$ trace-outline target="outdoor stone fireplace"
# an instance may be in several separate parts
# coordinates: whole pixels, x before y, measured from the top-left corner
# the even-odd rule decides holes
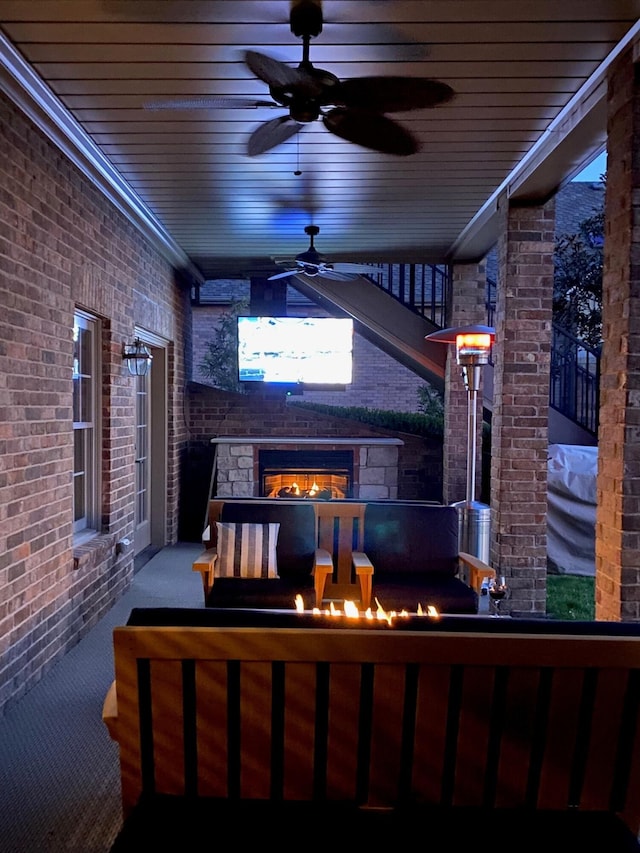
[[[327,441],[316,438],[219,437],[211,440],[216,446],[212,495],[219,497],[286,497],[323,499],[354,498],[363,500],[384,499],[397,499],[398,473],[398,447],[404,443],[396,438],[337,438]]]

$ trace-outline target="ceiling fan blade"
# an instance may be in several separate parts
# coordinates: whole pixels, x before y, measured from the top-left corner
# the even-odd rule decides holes
[[[332,103],[338,106],[379,113],[401,112],[433,107],[451,100],[455,95],[454,90],[445,83],[434,79],[390,76],[373,76],[346,80],[341,82],[331,90]]]
[[[207,96],[197,98],[177,99],[147,102],[143,103],[143,108],[147,110],[178,110],[201,109],[245,109],[266,107],[282,109],[280,105],[273,101],[239,98]]]
[[[358,110],[351,110],[335,108],[322,117],[324,125],[331,132],[345,140],[379,152],[400,156],[407,156],[416,153],[420,147],[418,140],[407,130],[393,120],[382,115]]]
[[[294,270],[289,270],[269,276],[267,280],[271,280],[278,279],[298,274],[301,272],[299,269],[292,269]]]
[[[260,125],[251,135],[248,142],[247,152],[250,157],[256,156],[266,152],[285,141],[297,133],[302,130],[303,126],[286,115],[271,120]]]
[[[377,271],[377,267],[374,265],[370,265],[351,263],[334,263],[330,265],[333,271],[356,274],[370,274]]]
[[[294,86],[298,84],[301,79],[305,79],[307,75],[302,75],[297,68],[293,68],[273,58],[258,52],[249,50],[245,52],[245,62],[254,75],[265,82],[271,88],[277,88]]]
[[[326,268],[319,270],[319,276],[330,280],[347,282],[358,278],[357,274],[342,272],[329,268]]]

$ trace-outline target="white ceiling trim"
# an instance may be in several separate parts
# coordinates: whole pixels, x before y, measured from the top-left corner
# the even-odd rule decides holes
[[[101,191],[151,242],[172,265],[202,284],[203,278],[187,255],[162,226],[131,187],[113,167],[49,88],[34,72],[0,31],[0,88],[34,123]]]
[[[640,31],[640,20],[632,28],[550,124],[547,130],[495,191],[462,232],[452,248],[451,256],[452,260],[480,257],[487,242],[486,234],[493,233],[497,239],[497,213],[501,198],[513,199],[522,198],[545,198],[569,181],[606,148],[605,121],[601,113],[606,110],[607,84],[607,73],[612,63],[628,46],[632,45],[635,59]],[[566,168],[566,159],[572,153],[571,137],[579,126],[583,135],[579,160],[568,175]],[[594,118],[594,140],[591,148],[584,149],[584,129],[590,118]],[[557,158],[553,157],[564,144],[567,149]]]

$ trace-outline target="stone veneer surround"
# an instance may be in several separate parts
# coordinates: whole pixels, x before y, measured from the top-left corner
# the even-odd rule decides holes
[[[363,437],[335,439],[326,442],[316,438],[222,437],[211,439],[212,444],[216,444],[216,462],[217,482],[216,497],[259,497],[260,489],[258,466],[258,454],[261,446],[268,445],[272,448],[292,451],[301,448],[317,450],[354,449],[353,464],[352,497],[362,500],[398,499],[398,447],[403,444],[402,440],[393,438],[367,438]]]

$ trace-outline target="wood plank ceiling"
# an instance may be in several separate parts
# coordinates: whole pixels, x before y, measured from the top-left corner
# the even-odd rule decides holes
[[[309,45],[310,62],[344,80],[368,75],[427,77],[445,82],[456,91],[453,100],[435,107],[393,114],[418,139],[422,150],[410,156],[385,155],[338,138],[317,121],[266,153],[251,158],[246,152],[248,138],[258,125],[287,112],[280,107],[151,110],[144,104],[165,99],[223,96],[233,99],[271,100],[267,85],[251,73],[244,60],[244,50],[257,51],[296,67],[303,57],[303,43],[290,29],[288,0],[0,0],[0,87],[16,101],[28,101],[36,81],[43,81],[63,107],[56,121],[73,132],[76,121],[115,174],[128,203],[147,212],[149,230],[168,235],[203,278],[235,277],[277,271],[272,258],[291,257],[307,248],[306,224],[320,226],[316,246],[328,260],[362,262],[438,262],[480,259],[494,243],[496,196],[506,190],[514,197],[541,197],[554,191],[597,154],[605,145],[606,68],[621,42],[634,40],[640,9],[638,0],[322,0],[323,30]]]

